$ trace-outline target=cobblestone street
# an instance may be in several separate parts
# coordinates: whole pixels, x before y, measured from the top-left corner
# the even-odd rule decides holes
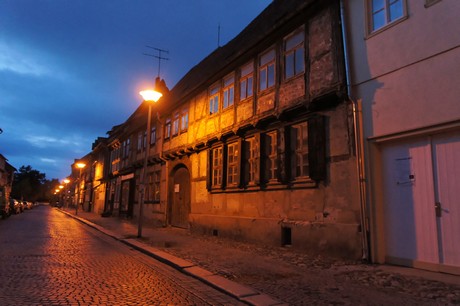
[[[237,300],[210,287],[199,281],[130,248],[63,214],[56,210],[46,206],[42,206],[0,222],[0,305],[229,305],[240,304]]]
[[[190,261],[203,268],[241,284],[249,286],[278,300],[291,305],[460,305],[460,276],[430,272],[416,269],[384,265],[371,265],[358,262],[352,262],[300,252],[289,248],[261,246],[233,241],[219,237],[195,235],[186,230],[175,228],[151,228],[147,226],[144,229],[144,236],[140,241],[168,253]],[[93,213],[79,212],[80,217],[118,233],[122,237],[131,239],[136,236],[137,230],[136,222],[114,217],[104,218]]]

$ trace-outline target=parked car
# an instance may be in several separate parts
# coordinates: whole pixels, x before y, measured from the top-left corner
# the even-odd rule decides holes
[[[10,199],[9,203],[10,208],[10,212],[14,214],[18,214],[22,212],[22,204],[18,201],[14,199]]]
[[[27,201],[22,201],[24,211],[26,209],[32,209],[32,203]]]

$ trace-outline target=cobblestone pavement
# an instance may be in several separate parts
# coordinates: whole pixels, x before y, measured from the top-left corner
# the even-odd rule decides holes
[[[381,265],[371,265],[312,255],[287,248],[262,246],[237,242],[219,237],[195,235],[186,230],[171,228],[153,228],[145,227],[142,242],[169,253],[192,262],[203,268],[241,284],[250,286],[259,291],[291,305],[460,305],[460,277],[414,269]],[[79,212],[79,216],[113,231],[117,231],[128,238],[136,237],[136,223],[114,217],[102,218],[96,214]]]
[[[0,305],[239,305],[238,301],[229,296],[210,287],[205,284],[126,246],[75,220],[64,215],[57,210],[42,206],[0,222]]]

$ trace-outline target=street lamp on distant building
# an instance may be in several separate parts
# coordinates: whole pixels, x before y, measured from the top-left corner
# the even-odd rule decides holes
[[[68,194],[68,185],[70,182],[70,180],[66,178],[66,179],[63,180],[63,182],[65,187],[64,194],[64,198],[63,200],[64,202],[62,206],[67,208],[68,206],[67,200]]]
[[[139,213],[138,234],[138,238],[142,237],[143,210],[144,202],[145,201],[146,187],[147,169],[149,152],[150,148],[150,141],[151,133],[150,135],[151,125],[151,108],[152,104],[157,102],[164,95],[158,91],[152,90],[145,90],[138,93],[143,97],[143,101],[148,104],[148,113],[146,135],[146,146],[144,160],[143,170],[141,183],[140,190],[140,200]]]
[[[79,162],[74,165],[79,169],[78,186],[77,185],[78,189],[77,199],[76,208],[76,216],[78,213],[78,208],[80,200],[81,185],[81,181],[82,169],[86,167],[86,164],[82,162]]]

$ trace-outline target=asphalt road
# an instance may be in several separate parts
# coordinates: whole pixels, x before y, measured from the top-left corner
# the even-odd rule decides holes
[[[0,305],[242,305],[239,301],[201,282],[151,258],[47,206],[40,206],[0,221]]]

